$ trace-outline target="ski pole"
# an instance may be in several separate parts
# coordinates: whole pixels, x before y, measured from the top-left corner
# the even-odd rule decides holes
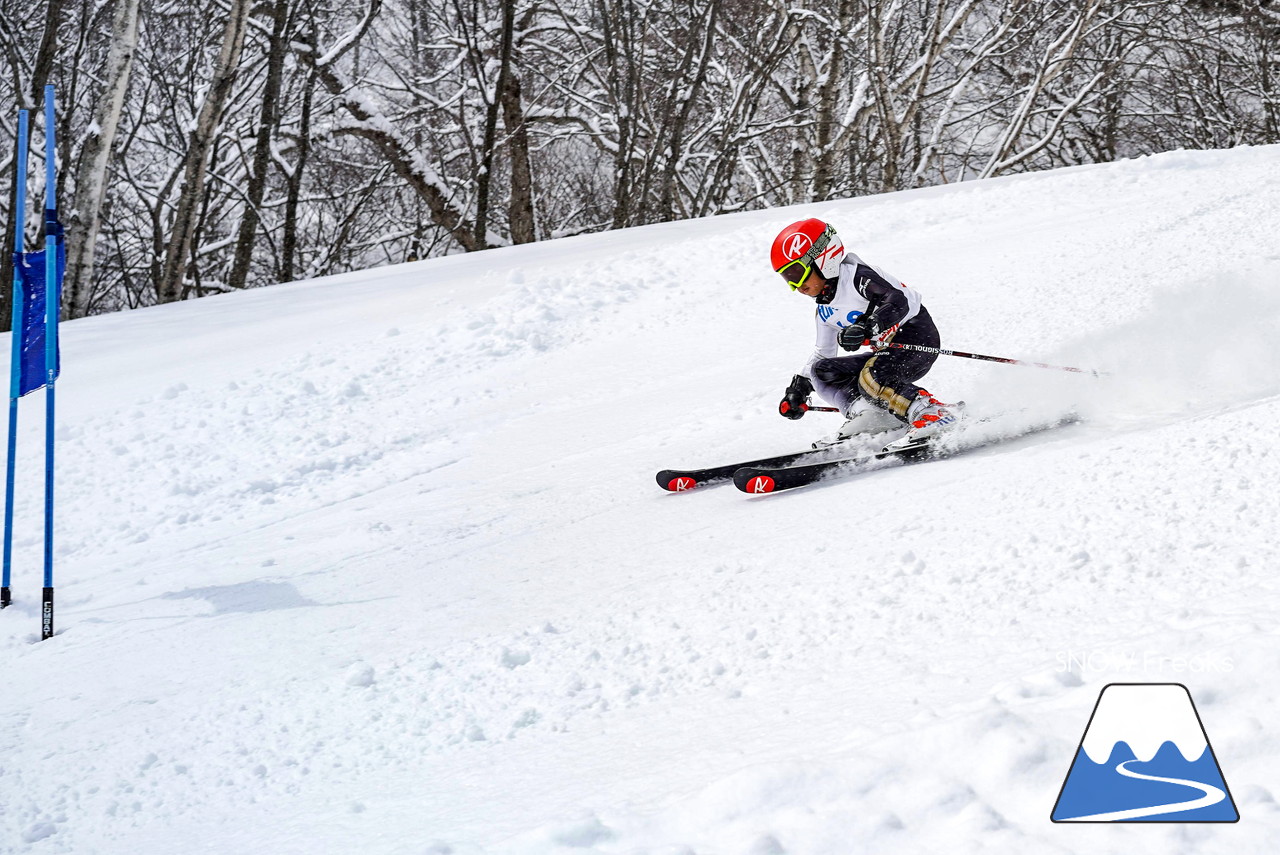
[[[806,403],[801,403],[800,408],[802,412],[810,412],[814,411],[825,412],[843,412],[839,409],[834,407],[816,406]],[[784,414],[789,411],[789,404],[784,401],[781,406],[788,408],[781,410]]]
[[[1107,372],[1066,366],[1062,366],[1030,361],[972,353],[930,347],[922,345],[889,342],[884,346],[888,347],[986,361],[1088,374],[1097,377],[1109,376]]]

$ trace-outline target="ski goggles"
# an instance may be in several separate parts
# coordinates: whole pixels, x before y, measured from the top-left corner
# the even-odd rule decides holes
[[[807,263],[803,257],[786,265],[777,271],[789,285],[792,291],[798,290],[807,280],[812,270],[812,263]]]

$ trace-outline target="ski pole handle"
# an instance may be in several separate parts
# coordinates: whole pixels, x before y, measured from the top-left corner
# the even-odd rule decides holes
[[[799,408],[802,413],[815,411],[824,412],[841,412],[838,408],[821,406],[814,406],[807,403],[802,403]],[[790,411],[789,402],[784,400],[780,407],[780,412],[785,415]],[[799,419],[799,416],[794,417]]]
[[[1008,358],[930,347],[922,345],[889,342],[884,346],[895,348],[977,360],[1080,373],[1089,374],[1095,377],[1102,377],[1109,376],[1107,372]]]

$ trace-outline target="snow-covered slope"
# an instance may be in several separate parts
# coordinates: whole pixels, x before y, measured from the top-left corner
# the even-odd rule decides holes
[[[1156,156],[1124,163],[590,236],[403,266],[66,324],[59,399],[58,636],[36,642],[40,555],[39,403],[24,402],[14,606],[0,615],[0,851],[29,853],[557,853],[1272,852],[1280,833],[1278,562],[1280,451],[1274,428],[1280,393],[1280,148]],[[794,423],[776,417],[777,399],[812,347],[812,303],[787,291],[767,268],[767,245],[780,226],[810,214],[833,220],[849,246],[920,289],[951,348],[1107,369],[1108,379],[943,358],[928,379],[931,391],[980,409],[1080,410],[1083,424],[973,454],[756,499],[724,487],[669,496],[653,484],[654,471],[790,450],[837,426],[819,413]],[[1243,817],[1235,826],[1054,826],[1048,817],[1101,686],[1114,681],[1185,682]]]

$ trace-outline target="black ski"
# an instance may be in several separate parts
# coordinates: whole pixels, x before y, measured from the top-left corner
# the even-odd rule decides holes
[[[755,464],[745,465],[734,473],[733,480],[738,489],[751,495],[777,492],[807,485],[828,477],[865,471],[865,465],[875,461],[896,458],[911,462],[939,459],[995,445],[1076,422],[1074,415],[1023,429],[1013,435],[996,437],[965,443],[961,433],[959,445],[954,443],[956,435],[949,432],[938,434],[920,443],[903,448],[889,449],[831,460],[789,466],[785,464]]]
[[[811,458],[815,460],[829,459],[834,454],[839,454],[842,447],[838,444],[820,449],[807,449],[803,451],[706,468],[683,470],[662,470],[656,474],[657,483],[664,489],[673,492],[682,492],[701,486],[731,479],[737,471],[746,467],[772,468],[783,467]]]
[[[856,456],[798,465],[780,465],[759,464],[745,465],[734,472],[733,479],[735,485],[739,490],[751,494],[771,493],[807,485],[822,479],[829,474],[836,473],[846,469],[853,471],[867,463],[896,457],[907,460],[927,459],[933,449],[925,442],[907,448],[864,453]]]

